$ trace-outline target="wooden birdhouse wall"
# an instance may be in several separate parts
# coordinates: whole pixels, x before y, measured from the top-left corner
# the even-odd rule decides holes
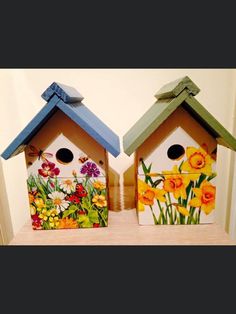
[[[215,176],[216,166],[216,153],[217,143],[214,137],[187,112],[183,107],[180,107],[166,119],[137,150],[135,156],[136,178],[136,202],[140,224],[155,224],[155,217],[160,218],[159,223],[173,223],[174,218],[176,223],[187,223],[192,210],[197,221],[192,218],[193,223],[209,223],[214,221],[214,210],[208,206],[207,209],[210,213],[201,213],[197,216],[198,209],[193,210],[189,204],[191,198],[195,198],[195,202],[197,202],[194,192],[201,191],[193,188],[205,189],[203,185],[201,187],[201,180],[207,181],[215,187],[216,179],[211,177]],[[162,191],[162,195],[159,195],[159,202],[155,199],[154,194],[155,190],[148,191],[148,187],[141,183],[145,180],[149,186],[153,186],[157,189]],[[166,207],[166,200],[170,205],[167,210],[167,214],[172,208],[173,217],[161,217],[161,209]],[[191,191],[188,195],[187,185],[192,181]],[[182,204],[182,208],[175,206],[177,202]],[[178,187],[178,184],[183,184],[182,188]],[[209,190],[214,192],[211,186]],[[178,213],[182,210],[183,215]],[[191,147],[195,148],[195,150],[189,148]],[[202,145],[203,149],[199,149]],[[192,176],[192,180],[188,179]],[[171,186],[172,184],[177,186]]]
[[[62,211],[62,218],[73,218],[73,212],[76,208],[72,206],[84,203],[83,197],[78,197],[77,188],[85,189],[90,198],[90,204],[79,205],[81,217],[79,217],[81,224],[68,224],[61,228],[73,228],[73,226],[82,227],[93,227],[94,225],[103,226],[107,225],[107,214],[109,193],[108,188],[108,160],[107,151],[79,126],[69,118],[61,111],[57,110],[54,114],[43,126],[28,144],[25,150],[25,156],[28,173],[28,189],[32,199],[35,189],[40,194],[41,187],[47,191],[44,197],[44,205],[50,197],[50,191],[54,193],[57,191],[65,195],[61,194],[65,207],[56,206]],[[94,213],[94,208],[104,212],[103,222],[99,224],[98,213]],[[91,211],[94,215],[90,222],[87,218],[86,206],[90,206]],[[31,205],[32,215],[37,207],[35,202]],[[97,195],[102,195],[104,199],[93,199]],[[57,225],[50,228],[50,224],[47,229],[57,229]],[[76,217],[78,221],[78,208]],[[69,208],[72,213],[67,213]],[[98,207],[93,207],[96,203]]]

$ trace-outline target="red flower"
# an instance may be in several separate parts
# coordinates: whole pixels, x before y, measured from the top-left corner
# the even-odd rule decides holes
[[[32,223],[33,229],[37,230],[38,229],[42,229],[42,223],[41,225],[42,220],[39,218],[38,214],[33,214],[35,215],[31,215],[32,221]]]
[[[86,197],[87,195],[87,191],[86,191],[81,183],[80,183],[76,185],[76,195],[79,197]]]
[[[66,200],[73,203],[78,204],[80,203],[80,200],[78,196],[74,194],[70,196],[68,196],[67,195]]]
[[[78,213],[80,215],[86,215],[86,212],[82,210],[79,210]]]
[[[55,168],[55,164],[49,161],[44,162],[41,166],[42,168],[43,169],[38,169],[38,173],[42,176],[44,177],[48,177],[48,176],[52,178],[55,176],[59,175],[60,171],[59,168]]]
[[[99,223],[94,223],[93,226],[93,228],[97,228],[101,226],[100,225]]]

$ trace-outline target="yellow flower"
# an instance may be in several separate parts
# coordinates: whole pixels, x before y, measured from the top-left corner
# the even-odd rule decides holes
[[[160,201],[161,202],[166,202],[166,197],[165,199],[164,194],[166,193],[164,190],[150,187],[149,185],[142,181],[143,180],[138,179],[138,210],[140,211],[144,211],[144,205],[147,205],[152,206],[154,203],[154,199],[156,199]]]
[[[188,210],[184,207],[179,205],[180,204],[174,204],[178,212],[185,216],[189,216],[190,214]]]
[[[93,187],[98,190],[102,190],[106,188],[106,186],[103,182],[96,180],[98,181],[94,181],[93,183]]]
[[[100,208],[105,207],[107,206],[107,202],[105,196],[103,195],[98,195],[98,194],[94,196],[92,200],[92,202],[98,207],[102,207]]]
[[[59,225],[59,220],[58,216],[54,217],[49,217],[49,224],[51,228],[57,228]]]
[[[34,201],[34,202],[36,206],[38,211],[41,211],[44,207],[44,210],[46,206],[43,200],[44,199],[38,198],[37,197]]]
[[[177,165],[175,165],[172,170],[173,171],[163,171],[162,174],[163,172],[165,178],[163,184],[163,189],[167,192],[173,193],[174,196],[177,200],[180,196],[183,200],[187,198],[186,189],[189,184],[191,180],[195,180],[199,178],[200,174],[186,174],[182,175],[179,171]]]
[[[36,213],[36,208],[32,205],[30,205],[30,213],[31,215],[35,215]]]
[[[50,216],[50,210],[43,209],[40,214],[39,217],[40,218],[44,220],[45,221],[47,221],[49,216]]]
[[[186,171],[190,173],[202,173],[206,175],[211,175],[212,171],[212,164],[214,161],[208,153],[201,147],[197,148],[191,147],[187,147],[186,152],[187,158],[189,159],[183,163],[182,167],[182,171]]]
[[[193,207],[200,207],[205,213],[207,216],[215,207],[215,201],[216,189],[209,181],[205,180],[201,183],[200,188],[193,188],[193,191],[196,197],[190,200],[189,205]]]
[[[59,220],[58,228],[61,229],[71,229],[78,228],[78,224],[77,224],[76,220],[67,217]]]

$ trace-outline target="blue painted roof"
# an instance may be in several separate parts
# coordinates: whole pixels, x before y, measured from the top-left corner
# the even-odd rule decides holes
[[[5,150],[1,155],[6,160],[18,154],[23,151],[25,147],[44,124],[58,109],[65,113],[65,114],[83,129],[102,146],[116,158],[120,153],[120,146],[119,137],[83,104],[80,100],[75,102],[75,99],[84,99],[77,91],[67,86],[64,90],[65,85],[54,83],[41,95],[46,100],[50,100],[20,133]]]

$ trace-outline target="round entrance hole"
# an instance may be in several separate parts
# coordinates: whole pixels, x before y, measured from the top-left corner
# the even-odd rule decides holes
[[[167,152],[167,155],[169,159],[173,160],[177,160],[179,159],[184,155],[185,151],[184,147],[183,146],[178,144],[173,144],[175,145],[170,146]]]
[[[62,148],[58,150],[56,154],[56,158],[59,163],[63,164],[67,164],[71,162],[74,158],[74,156],[70,149],[64,148]]]

